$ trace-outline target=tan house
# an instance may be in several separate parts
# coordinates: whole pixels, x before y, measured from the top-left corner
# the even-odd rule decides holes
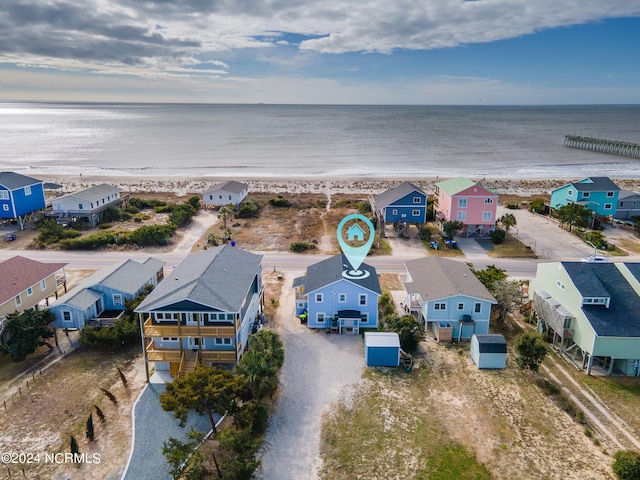
[[[66,286],[64,268],[67,263],[43,263],[20,256],[15,256],[0,263],[0,323],[7,314],[24,312],[23,311],[30,308],[34,308],[44,300],[48,306],[48,299],[52,296],[57,297],[57,290],[60,285]]]

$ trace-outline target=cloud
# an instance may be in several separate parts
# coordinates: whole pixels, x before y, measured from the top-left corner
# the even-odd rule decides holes
[[[4,0],[0,15],[0,63],[36,65],[64,70],[121,71],[135,76],[176,72],[198,75],[209,65],[199,60],[205,56],[216,67],[228,72],[230,64],[215,59],[241,49],[245,54],[255,49],[257,60],[266,59],[265,49],[289,49],[320,54],[340,54],[352,52],[390,53],[397,49],[412,50],[440,49],[466,44],[495,41],[529,34],[544,29],[597,21],[608,18],[640,15],[640,5],[637,0],[617,0],[613,2],[598,0],[539,0],[535,2],[520,0],[479,0],[475,1],[435,0],[348,0],[31,0]]]

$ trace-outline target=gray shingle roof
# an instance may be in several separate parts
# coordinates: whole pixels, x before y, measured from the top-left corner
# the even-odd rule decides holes
[[[13,172],[0,172],[0,186],[2,186],[9,190],[13,190],[27,186],[43,183],[42,181],[23,175]]]
[[[74,197],[80,199],[87,201],[95,201],[103,199],[107,196],[121,192],[122,190],[121,188],[113,186],[104,183],[83,190],[58,197],[57,200]]]
[[[203,192],[203,194],[210,194],[222,190],[237,194],[241,193],[247,188],[246,184],[234,181],[229,181],[227,182],[221,183],[214,185],[208,189]]]
[[[147,297],[138,307],[135,311],[146,312],[184,301],[191,301],[209,307],[226,311],[235,312],[239,311],[256,275],[260,270],[260,264],[263,257],[228,245],[224,245],[198,253],[188,255]]]
[[[497,303],[495,299],[471,271],[465,263],[440,257],[425,257],[404,262],[412,281],[404,283],[408,293],[418,293],[425,302],[461,294],[471,297],[489,301],[493,303]]]
[[[376,270],[375,268],[365,263],[361,264],[360,269],[365,270],[369,272],[369,276],[363,279],[348,279],[342,276],[342,272],[346,269],[351,269],[350,265],[344,254],[339,254],[323,260],[308,267],[306,276],[294,279],[294,286],[304,286],[306,294],[341,280],[349,281],[354,284],[381,295],[381,290]]]
[[[475,334],[478,341],[479,353],[507,353],[507,344],[504,336],[499,334]]]
[[[591,182],[587,181],[576,182],[572,183],[573,187],[578,191],[600,192],[601,191],[616,191],[621,189],[611,180],[607,177],[589,177],[584,180],[591,180]]]
[[[598,305],[583,306],[582,310],[598,336],[629,337],[640,337],[640,297],[618,269],[614,263],[596,264],[577,262],[561,262],[574,284],[597,280],[600,285],[607,291],[610,297],[610,306]],[[628,269],[632,264],[626,264]],[[633,266],[629,270],[637,268]]]
[[[385,191],[374,197],[376,208],[381,209],[406,196],[415,191],[423,195],[426,195],[422,189],[409,182],[404,182],[396,187]]]

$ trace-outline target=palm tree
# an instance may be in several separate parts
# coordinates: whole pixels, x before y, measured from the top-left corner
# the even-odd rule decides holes
[[[513,214],[508,213],[502,216],[499,221],[504,227],[506,231],[507,237],[509,233],[509,229],[517,224],[517,220]]]
[[[233,214],[233,213],[235,209],[234,205],[231,203],[221,207],[218,212],[218,215],[222,218],[223,222],[223,226],[226,230],[227,224],[227,220],[229,220]]]

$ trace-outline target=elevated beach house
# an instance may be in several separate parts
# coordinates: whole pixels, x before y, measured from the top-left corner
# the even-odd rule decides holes
[[[40,303],[44,301],[48,306],[50,297],[58,295],[58,286],[66,287],[64,267],[67,263],[44,263],[20,256],[15,256],[0,263],[0,332],[3,327],[6,315],[13,313],[22,313],[25,309],[38,308]]]
[[[149,286],[156,286],[164,276],[163,270],[164,262],[154,258],[148,258],[143,263],[131,259],[103,268],[92,275],[80,281],[78,285],[57,300],[49,309],[56,317],[51,327],[69,329],[82,329],[85,325],[96,326],[112,325],[114,321],[122,316],[125,309],[125,301],[133,300]]]
[[[263,306],[263,290],[261,268],[262,257],[225,244],[199,253],[189,254],[136,309],[140,319],[146,371],[149,376],[149,362],[159,371],[168,371],[175,376],[191,370],[199,363],[233,366],[241,357],[247,347],[252,322],[259,316]]]
[[[232,204],[236,207],[248,196],[248,187],[246,184],[234,181],[230,181],[218,184],[217,184],[206,190],[202,194],[204,207],[217,207]]]
[[[624,190],[619,191],[617,207],[614,215],[614,219],[632,221],[634,216],[640,216],[640,193]]]
[[[427,196],[423,190],[410,182],[404,182],[396,187],[369,198],[372,209],[377,218],[378,228],[380,232],[384,232],[385,225],[391,223],[397,226],[401,225],[420,224],[427,222]]]
[[[127,196],[121,194],[122,189],[117,187],[106,184],[101,184],[80,191],[57,197],[52,200],[52,206],[51,211],[47,211],[47,216],[52,216],[57,217],[61,220],[82,220],[95,227],[99,221],[104,211],[110,207],[118,207],[126,200]]]
[[[436,183],[436,197],[434,206],[437,218],[442,222],[457,221],[462,222],[464,226],[460,233],[465,236],[477,236],[482,237],[487,235],[495,228],[498,199],[498,195],[492,191],[467,178],[459,177]]]
[[[592,211],[597,215],[605,217],[610,217],[615,216],[620,189],[614,182],[607,177],[589,177],[582,180],[570,183],[551,191],[550,207],[556,209],[571,203],[577,203],[582,205]]]
[[[378,300],[381,294],[381,289],[375,268],[364,263],[360,265],[359,269],[362,274],[358,276],[351,276],[347,273],[351,266],[344,254],[339,254],[309,266],[305,276],[294,279],[293,285],[296,290],[296,315],[306,315],[308,328],[333,330],[338,333],[349,333],[358,334],[361,328],[378,328]]]
[[[470,340],[473,334],[488,334],[491,314],[491,305],[498,303],[465,263],[441,257],[424,257],[405,262],[408,275],[404,285],[407,295],[403,304],[405,311],[424,323],[426,330],[433,333],[436,338]]]
[[[531,282],[529,290],[532,300],[532,309],[540,332],[546,332],[552,339],[554,348],[578,368],[584,369],[589,375],[595,367],[604,373],[640,376],[640,263],[607,263],[551,262],[538,265],[535,279]]]
[[[15,220],[18,222],[20,229],[23,229],[25,224],[29,221],[32,214],[37,211],[45,209],[45,197],[42,181],[27,176],[12,172],[0,172],[0,219]]]

